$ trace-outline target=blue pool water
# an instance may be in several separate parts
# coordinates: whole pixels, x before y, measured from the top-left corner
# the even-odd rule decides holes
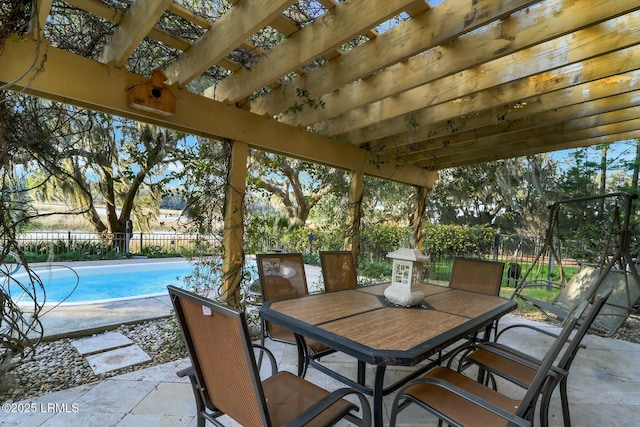
[[[174,261],[168,262],[129,264],[116,264],[105,266],[74,267],[73,270],[53,267],[45,269],[35,269],[45,288],[47,303],[62,302],[80,302],[95,301],[162,294],[167,292],[167,285],[185,286],[184,277],[194,272],[194,265],[187,261]],[[24,275],[17,274],[13,276],[18,280],[24,280]],[[16,298],[13,291],[12,296]]]

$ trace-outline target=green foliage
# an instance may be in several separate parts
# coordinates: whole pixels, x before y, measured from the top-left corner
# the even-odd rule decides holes
[[[305,106],[310,107],[314,109],[325,109],[325,102],[319,98],[315,99],[311,98],[308,90],[301,88],[296,88],[296,95],[301,102],[295,101],[293,105],[289,107],[288,111],[292,113],[301,113]]]
[[[429,254],[434,257],[450,257],[458,255],[481,256],[490,253],[494,240],[496,230],[486,226],[477,226],[443,225],[429,224],[425,226],[425,247],[424,252]]]
[[[384,259],[387,253],[394,251],[403,246],[407,246],[411,235],[411,228],[402,226],[395,226],[383,223],[362,227],[361,240],[362,251],[372,260],[380,260]]]
[[[317,231],[309,227],[298,225],[289,229],[287,233],[283,235],[281,240],[283,247],[289,248],[291,251],[305,253],[311,251],[309,236],[311,234],[316,235]]]
[[[316,266],[320,266],[321,265],[319,255],[318,253],[304,253],[303,256],[304,263],[307,264]]]
[[[392,270],[392,261],[380,262],[376,262],[364,260],[358,264],[358,275],[366,278],[367,284],[386,282],[391,280]]]

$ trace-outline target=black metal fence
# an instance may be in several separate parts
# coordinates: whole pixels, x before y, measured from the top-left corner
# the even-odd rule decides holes
[[[185,233],[172,233],[140,232],[116,234],[98,234],[86,232],[63,231],[65,232],[29,232],[20,235],[18,239],[22,250],[34,256],[41,256],[40,260],[91,257],[114,258],[123,256],[128,253],[152,256],[214,254],[220,253],[220,237]],[[541,249],[544,243],[543,239],[512,235],[496,235],[493,244],[488,253],[482,254],[483,258],[505,262],[507,268],[512,263],[524,266],[532,262]],[[451,260],[456,256],[469,256],[469,254],[445,254],[436,259],[432,256],[429,273],[432,278],[448,277]],[[278,251],[287,252],[294,251],[266,238],[264,242],[252,243],[257,253]],[[548,258],[541,261],[553,268],[553,260]],[[313,247],[313,252],[329,249],[318,246]],[[383,253],[379,258],[380,262],[387,261]]]
[[[99,234],[84,232],[65,231],[67,232],[30,232],[21,234],[17,237],[18,243],[23,251],[31,256],[40,256],[58,259],[63,258],[70,254],[77,256],[101,256],[106,258],[120,256],[127,254],[138,254],[160,256],[164,254],[215,253],[216,245],[213,238],[196,234],[166,233],[107,233]]]

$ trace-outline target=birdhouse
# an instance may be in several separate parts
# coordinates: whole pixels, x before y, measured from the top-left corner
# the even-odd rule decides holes
[[[176,100],[175,96],[164,84],[167,78],[160,68],[152,70],[150,81],[137,83],[133,84],[127,88],[128,96],[128,106],[137,109],[165,116],[169,116],[175,114],[176,104]]]
[[[411,306],[419,304],[424,297],[424,293],[419,290],[419,285],[422,281],[422,272],[424,263],[429,262],[429,258],[416,249],[403,248],[387,254],[387,257],[393,260],[391,285],[385,289],[384,293],[386,298],[391,302],[398,305],[407,306]]]

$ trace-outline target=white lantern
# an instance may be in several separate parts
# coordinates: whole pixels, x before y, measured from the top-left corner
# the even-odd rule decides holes
[[[391,285],[385,289],[384,294],[387,299],[394,304],[410,307],[420,303],[424,297],[424,293],[419,289],[419,285],[422,281],[422,275],[423,263],[431,261],[430,259],[419,251],[415,249],[402,248],[388,254],[387,257],[393,260]]]

